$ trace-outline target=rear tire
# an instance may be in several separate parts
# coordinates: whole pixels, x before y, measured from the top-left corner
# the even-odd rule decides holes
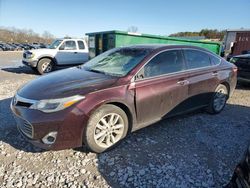
[[[213,114],[217,114],[221,112],[224,108],[228,98],[229,92],[226,86],[222,84],[219,84],[216,89],[212,97],[211,98],[209,105],[206,110],[207,110],[208,113]]]
[[[52,59],[48,58],[41,58],[43,59],[39,60],[37,67],[38,72],[41,74],[49,73],[49,72],[53,71],[54,67],[54,65]]]
[[[100,153],[112,148],[118,144],[122,139],[126,137],[128,130],[128,119],[126,113],[120,108],[114,105],[109,104],[105,104],[96,110],[91,116],[89,120],[83,136],[84,144],[91,150],[97,153]]]

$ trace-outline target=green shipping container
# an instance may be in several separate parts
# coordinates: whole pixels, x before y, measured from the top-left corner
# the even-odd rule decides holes
[[[219,55],[220,55],[221,49],[221,44],[217,42],[212,42],[193,40],[184,39],[172,37],[167,37],[155,35],[144,34],[134,33],[119,31],[113,30],[115,31],[109,31],[90,33],[85,34],[88,35],[89,39],[89,50],[90,58],[92,58],[112,48],[124,46],[136,44],[166,44],[187,45],[192,45],[205,48]]]

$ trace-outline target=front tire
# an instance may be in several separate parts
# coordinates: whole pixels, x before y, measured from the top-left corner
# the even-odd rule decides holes
[[[84,142],[89,149],[97,153],[100,153],[112,148],[116,145],[127,135],[128,129],[128,119],[126,113],[120,108],[114,105],[109,104],[105,104],[96,110],[91,116],[88,122],[88,124],[85,131],[84,138],[83,137]]]
[[[207,112],[211,114],[217,114],[221,112],[224,108],[228,98],[229,94],[229,92],[226,86],[222,84],[219,84],[216,89],[212,97],[209,105],[207,109]]]
[[[41,58],[43,59],[39,60],[37,67],[38,72],[41,74],[43,74],[51,72],[53,69],[54,68],[52,59],[48,58]]]

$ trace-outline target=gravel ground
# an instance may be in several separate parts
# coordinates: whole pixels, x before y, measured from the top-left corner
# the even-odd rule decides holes
[[[201,111],[165,120],[131,134],[116,148],[108,152],[101,154],[92,153],[83,148],[58,151],[44,151],[33,146],[24,140],[18,132],[12,115],[9,106],[11,98],[19,86],[38,76],[27,67],[20,67],[20,53],[6,54],[1,53],[0,58],[0,100],[0,187],[99,187],[214,187],[222,187],[229,181],[235,166],[241,158],[250,140],[250,88],[238,87],[225,109],[221,114],[215,115],[209,115]]]

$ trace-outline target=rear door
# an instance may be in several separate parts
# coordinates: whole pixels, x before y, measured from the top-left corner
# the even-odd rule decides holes
[[[188,94],[188,87],[187,76],[185,73],[186,68],[183,56],[181,50],[169,50],[160,53],[153,58],[140,70],[136,76],[135,87],[136,99],[136,108],[138,124],[138,128],[142,127],[146,124],[162,119],[164,116],[181,102],[187,98]]]
[[[203,105],[207,105],[209,102],[210,98],[215,90],[220,81],[219,78],[219,74],[218,69],[216,65],[220,63],[220,59],[207,53],[200,50],[190,49],[184,49],[184,54],[188,68],[189,75],[188,79],[189,83],[188,95],[189,99],[189,108],[203,106]]]
[[[77,63],[82,64],[86,62],[87,61],[88,61],[89,56],[87,46],[85,46],[85,43],[81,40],[77,40],[78,51],[76,55],[77,55]]]

